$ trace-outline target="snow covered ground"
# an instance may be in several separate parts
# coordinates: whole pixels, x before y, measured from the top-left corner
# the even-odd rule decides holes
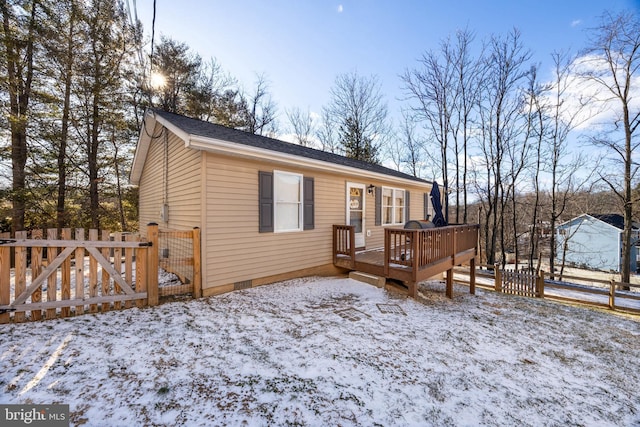
[[[446,299],[442,282],[422,283],[419,302],[348,279],[309,278],[244,290],[200,300],[178,301],[151,308],[135,309],[42,322],[0,325],[0,403],[70,403],[73,425],[110,426],[325,425],[436,425],[531,425],[640,426],[640,318],[477,290],[477,296],[467,295],[468,288],[457,286],[454,300]]]

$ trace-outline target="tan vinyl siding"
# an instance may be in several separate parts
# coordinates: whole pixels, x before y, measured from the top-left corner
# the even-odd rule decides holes
[[[201,207],[202,203],[201,178],[201,151],[186,148],[183,141],[169,132],[168,163],[168,180],[166,201],[169,206],[168,222],[163,222],[160,215],[161,210],[165,196],[165,179],[164,175],[165,159],[164,139],[159,126],[154,131],[154,135],[162,135],[151,141],[149,149],[140,181],[140,201],[139,212],[141,233],[146,232],[146,225],[150,222],[158,223],[161,229],[176,229],[183,230],[201,226]]]
[[[358,181],[358,177],[308,170],[297,167],[262,163],[255,161],[226,157],[207,153],[205,160],[207,190],[205,211],[206,215],[203,239],[203,265],[206,282],[202,284],[204,289],[326,265],[332,263],[332,225],[346,223],[346,182],[360,182],[368,186],[369,181]],[[279,233],[259,233],[258,202],[258,172],[275,170],[297,173],[314,178],[315,190],[315,226],[313,230]],[[366,238],[367,248],[383,245],[383,227],[375,227],[375,196],[366,194],[366,228],[372,230],[372,236]],[[429,190],[419,186],[407,188],[411,193],[411,213],[422,217],[423,193]]]
[[[206,239],[203,239],[205,258],[203,262],[207,269],[207,282],[204,287],[214,287],[242,281],[276,275],[287,272],[331,264],[331,224],[344,221],[344,209],[336,195],[344,192],[345,185],[327,175],[283,166],[261,165],[256,162],[220,157],[208,153],[206,162],[208,181]],[[258,174],[259,170],[268,171],[279,170],[298,173],[315,179],[315,226],[313,230],[277,233],[258,233]]]
[[[390,181],[369,181],[362,182],[367,185],[372,184],[378,187],[389,187],[403,189],[410,192],[410,203],[409,210],[411,219],[424,219],[424,193],[431,191],[431,184],[426,183],[422,185],[416,185],[408,186],[404,184],[400,184]],[[381,248],[384,246],[384,228],[389,227],[402,227],[402,225],[384,226],[375,226],[375,196],[366,194],[366,229],[371,230],[372,237],[365,237],[366,249]]]

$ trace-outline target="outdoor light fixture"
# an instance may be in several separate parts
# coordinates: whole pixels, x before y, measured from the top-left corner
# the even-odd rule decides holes
[[[370,184],[367,188],[367,192],[369,195],[373,194],[375,187],[373,184]]]

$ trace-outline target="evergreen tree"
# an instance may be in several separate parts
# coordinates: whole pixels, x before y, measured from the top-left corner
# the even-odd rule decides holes
[[[337,140],[346,156],[373,163],[379,163],[378,155],[379,147],[384,144],[390,133],[390,129],[387,119],[388,109],[380,91],[380,84],[376,76],[363,77],[355,73],[338,75],[331,91],[331,101],[324,109],[324,116],[328,125],[336,127],[338,131]]]

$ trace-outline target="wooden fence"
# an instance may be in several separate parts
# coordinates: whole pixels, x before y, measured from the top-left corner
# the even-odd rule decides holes
[[[177,230],[160,230],[158,240],[159,266],[168,273],[175,274],[181,284],[174,284],[164,285],[159,288],[159,296],[169,296],[185,294],[193,294],[194,299],[201,297],[201,278],[200,229],[196,227],[192,230],[183,231]]]
[[[523,296],[534,297],[544,297],[544,271],[537,274],[533,272],[518,271],[512,270],[502,270],[496,267],[495,274],[495,289],[504,293]]]
[[[16,322],[64,317],[87,312],[92,313],[130,307],[132,303],[139,307],[158,304],[158,226],[150,223],[146,241],[142,241],[138,236],[89,230],[86,237],[84,228],[75,229],[72,236],[72,229],[62,229],[59,235],[57,229],[48,229],[46,235],[40,230],[17,232],[13,240],[7,235],[0,236],[0,323],[7,323],[12,319]],[[11,280],[11,251],[15,261],[14,280]]]
[[[640,285],[611,280],[595,279],[590,277],[572,276],[564,275],[562,281],[552,279],[555,275],[542,271],[537,274],[530,273],[522,271],[502,270],[499,265],[480,265],[487,270],[478,269],[475,274],[480,278],[484,277],[492,280],[492,286],[477,282],[477,286],[500,292],[532,297],[536,297],[581,304],[636,314],[640,314],[640,292],[628,291],[624,288],[640,289]],[[601,286],[589,286],[578,282],[585,282],[594,283]],[[465,283],[464,279],[458,282]]]

